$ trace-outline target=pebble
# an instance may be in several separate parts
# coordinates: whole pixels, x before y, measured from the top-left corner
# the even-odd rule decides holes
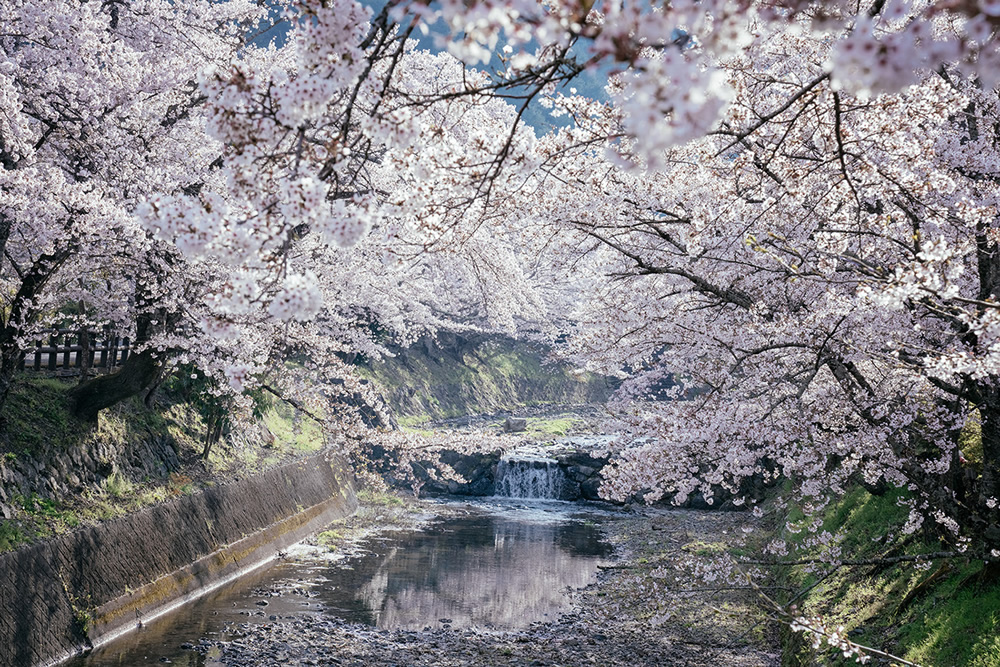
[[[751,643],[744,635],[749,626],[713,618],[710,606],[727,606],[724,595],[712,599],[687,596],[669,600],[669,615],[662,606],[664,601],[641,591],[650,585],[649,569],[629,566],[641,557],[670,552],[693,540],[722,541],[736,533],[744,518],[726,513],[642,510],[610,523],[604,528],[619,557],[615,567],[601,571],[595,584],[569,593],[575,604],[569,612],[516,630],[453,627],[453,618],[436,618],[441,627],[424,626],[422,630],[385,630],[311,614],[285,616],[283,623],[238,625],[244,636],[222,643],[221,663],[231,667],[322,665],[350,665],[354,667],[496,667],[514,665],[588,665],[644,667],[671,665],[698,667],[776,667],[781,661],[775,646]],[[260,598],[281,595],[311,597],[302,586],[282,591],[259,591]],[[216,643],[202,641],[196,648],[204,654]],[[658,587],[674,579],[655,579]]]

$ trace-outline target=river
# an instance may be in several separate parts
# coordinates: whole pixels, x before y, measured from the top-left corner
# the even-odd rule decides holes
[[[511,630],[556,618],[570,606],[569,593],[593,584],[599,565],[607,563],[612,549],[601,538],[600,526],[619,515],[599,505],[495,499],[477,502],[451,501],[437,505],[438,518],[415,529],[377,533],[351,545],[347,555],[321,548],[294,548],[282,558],[163,617],[136,625],[137,629],[64,665],[72,667],[98,667],[172,664],[186,666],[211,665],[211,658],[193,648],[234,639],[228,628],[287,623],[290,619],[331,619],[386,630]]]

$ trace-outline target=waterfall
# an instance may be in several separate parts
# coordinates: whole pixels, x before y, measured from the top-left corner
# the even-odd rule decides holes
[[[562,495],[564,475],[556,460],[538,457],[520,457],[516,458],[504,456],[498,464],[496,476],[496,496],[531,499],[559,499]]]

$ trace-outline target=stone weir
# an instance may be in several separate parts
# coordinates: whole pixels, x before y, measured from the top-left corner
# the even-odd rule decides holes
[[[89,647],[101,644],[274,558],[278,551],[354,511],[357,505],[353,475],[341,459],[322,454],[276,468],[259,475],[208,488],[118,519],[53,538],[0,556],[0,666],[31,667],[56,663]]]
[[[429,475],[428,470],[436,467],[432,461],[421,461],[419,466],[414,466],[414,471],[424,484],[427,492],[434,493],[476,496],[497,496],[556,499],[568,501],[600,499],[601,470],[608,461],[607,456],[595,456],[587,450],[567,446],[541,455],[533,449],[529,452],[506,455],[500,450],[474,454],[465,454],[449,450],[441,452],[440,459],[467,481],[463,483],[445,479],[438,473],[436,478]],[[390,479],[397,487],[406,488],[404,483]]]
[[[600,491],[605,467],[611,463],[609,454],[603,446],[608,440],[599,436],[586,436],[580,444],[568,440],[552,445],[540,447],[530,443],[512,452],[496,451],[470,454],[445,449],[440,454],[440,460],[464,479],[465,483],[447,479],[433,461],[423,460],[412,469],[427,493],[438,494],[514,497],[526,499],[601,500]],[[669,496],[659,500],[658,504],[701,510],[745,511],[746,504],[738,501],[739,497],[762,500],[778,479],[758,474],[742,482],[737,494],[716,484],[712,486],[713,502],[709,503],[701,492],[692,493],[684,503],[674,505]],[[626,502],[644,505],[647,488],[634,493]],[[405,482],[390,478],[390,482],[399,488],[406,488]]]

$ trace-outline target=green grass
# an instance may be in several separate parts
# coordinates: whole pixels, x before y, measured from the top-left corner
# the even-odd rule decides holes
[[[0,462],[11,467],[31,458],[44,458],[54,452],[93,451],[99,447],[123,452],[132,443],[142,442],[153,436],[170,435],[181,460],[196,460],[202,451],[205,427],[196,406],[164,391],[149,408],[136,396],[101,412],[96,424],[80,422],[68,410],[68,395],[76,381],[41,377],[27,373],[17,377],[2,414],[5,426],[0,435]],[[182,474],[169,474],[164,467],[159,475],[154,473],[141,482],[130,478],[122,471],[115,469],[102,481],[60,501],[33,495],[29,497],[16,496],[10,499],[17,513],[13,519],[0,521],[0,553],[84,525],[116,517],[196,490],[198,486],[191,478]],[[224,440],[213,449],[213,470],[220,474],[232,468],[246,469],[242,457],[253,457],[256,463],[266,462],[253,447],[234,449]],[[290,448],[306,448],[312,435],[308,432],[295,433]]]
[[[527,429],[529,434],[540,436],[548,436],[561,437],[570,434],[574,428],[586,423],[583,419],[566,416],[546,419],[544,418],[527,418]]]
[[[14,520],[0,519],[0,553],[12,550],[30,541],[30,537],[24,530],[18,521]]]
[[[418,427],[432,420],[428,414],[418,414],[416,415],[404,415],[398,418],[397,422],[400,428],[409,429],[418,429]]]
[[[362,504],[386,507],[400,507],[406,505],[405,501],[393,494],[381,492],[369,489],[362,489],[357,492],[357,498]]]
[[[103,480],[101,484],[103,491],[112,497],[117,499],[121,499],[133,494],[135,489],[135,485],[119,471],[115,470],[110,476]]]
[[[687,551],[699,556],[711,556],[723,553],[731,552],[734,550],[728,545],[721,542],[710,543],[698,540],[682,545],[682,550]]]
[[[76,419],[68,409],[68,394],[73,385],[53,378],[29,378],[22,376],[10,392],[2,413],[6,426],[3,436],[3,447],[10,455],[33,454],[48,446],[63,449],[78,443],[93,427]]]
[[[82,509],[71,504],[64,503],[32,494],[31,496],[12,495],[11,499],[18,511],[16,518],[8,520],[0,520],[0,553],[14,549],[38,539],[60,534],[77,527],[86,521],[95,519],[96,508],[90,507]]]
[[[75,448],[92,448],[99,442],[105,445],[120,446],[124,443],[146,438],[151,434],[169,433],[181,450],[200,452],[205,426],[192,406],[169,401],[159,407],[147,408],[138,397],[127,400],[101,412],[97,425],[77,420],[69,410],[69,393],[76,384],[72,381],[23,374],[18,377],[4,406],[2,415],[5,426],[0,436],[0,448],[6,461],[13,462],[22,456],[35,456],[49,450],[66,451]]]
[[[343,532],[336,529],[330,529],[325,531],[320,532],[317,537],[318,543],[322,546],[332,550],[336,548],[336,545],[344,536]]]
[[[844,625],[848,630],[855,630],[854,641],[877,648],[928,667],[968,665],[979,667],[1000,667],[1000,582],[977,587],[970,579],[984,567],[981,561],[957,559],[924,570],[905,563],[887,567],[843,567],[814,587],[800,602],[802,613],[820,615],[828,626]],[[899,535],[898,528],[904,523],[909,510],[896,502],[904,493],[895,491],[878,498],[857,487],[826,509],[821,530],[843,533],[840,545],[845,558],[873,558],[889,555],[928,553],[942,548],[936,542]],[[786,659],[788,665],[850,665],[857,664],[833,651],[815,653],[806,641],[796,638]],[[786,574],[787,583],[802,587],[815,585],[819,574],[798,566]],[[806,531],[795,534],[785,530],[782,539],[799,545],[811,534]],[[785,518],[794,524],[802,518],[801,512],[791,510]],[[909,593],[914,592],[911,602],[900,605]],[[932,582],[916,588],[933,576]]]
[[[925,665],[967,665],[971,667],[1000,667],[1000,584],[981,588],[961,584],[967,577],[978,572],[982,567],[977,564],[964,564],[928,593],[925,599],[904,616],[899,632],[900,643],[907,648],[903,657]]]
[[[309,417],[299,414],[290,406],[282,402],[276,402],[264,415],[264,423],[274,436],[276,440],[275,445],[277,449],[284,449],[299,453],[305,453],[317,451],[324,446],[324,438],[321,425]]]
[[[603,401],[609,393],[605,380],[587,373],[578,373],[566,365],[546,364],[542,353],[531,349],[530,345],[497,338],[463,346],[459,349],[432,350],[428,353],[416,345],[399,358],[389,358],[358,367],[359,373],[378,384],[400,421],[415,420],[404,424],[409,428],[418,427],[425,419],[439,419],[512,410],[525,405],[560,404]]]

